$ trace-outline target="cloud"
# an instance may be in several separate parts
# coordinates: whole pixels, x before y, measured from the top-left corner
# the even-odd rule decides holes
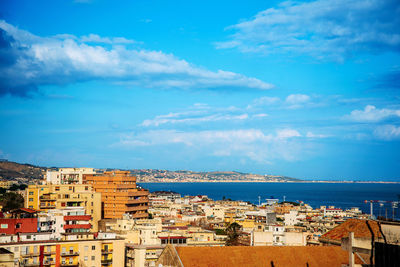
[[[288,108],[293,109],[304,107],[302,106],[310,101],[310,97],[308,95],[300,94],[292,94],[288,96],[287,97],[285,101],[287,105],[288,103]]]
[[[400,110],[390,109],[379,109],[372,105],[368,105],[363,109],[365,110],[353,110],[350,115],[347,115],[343,118],[358,122],[379,122],[386,119],[391,118],[396,118],[400,117]]]
[[[222,130],[183,132],[172,130],[153,130],[135,134],[122,136],[119,142],[112,146],[127,149],[138,149],[141,147],[158,147],[166,145],[182,145],[190,148],[191,155],[198,154],[202,154],[223,157],[243,157],[257,162],[268,163],[273,159],[296,160],[301,150],[301,143],[291,139],[301,135],[295,130],[288,129],[277,131],[276,134],[266,134],[260,130],[256,129],[245,129],[241,130]],[[181,148],[177,151],[184,151]]]
[[[284,129],[282,130],[278,130],[277,133],[277,138],[280,139],[285,139],[295,137],[301,137],[301,135],[298,131],[291,129]]]
[[[256,99],[250,104],[247,107],[247,109],[252,109],[266,107],[273,107],[271,106],[279,107],[287,109],[294,109],[301,108],[306,106],[311,107],[318,107],[322,105],[322,101],[319,101],[319,103],[315,103],[311,102],[311,97],[307,95],[303,94],[292,94],[287,96],[285,100],[282,100],[278,97],[263,97]]]
[[[136,43],[136,41],[127,39],[123,37],[115,37],[111,38],[107,37],[100,37],[99,35],[95,34],[90,34],[86,36],[82,36],[80,39],[81,42],[87,43],[91,43],[91,42],[95,43],[114,44],[131,44]]]
[[[254,118],[263,118],[268,116],[268,114],[262,113],[258,113],[260,114],[255,114],[251,116]]]
[[[374,134],[377,138],[389,141],[393,140],[400,139],[400,127],[398,127],[394,125],[382,125],[384,126],[379,126],[374,130]]]
[[[122,37],[114,38],[102,37],[92,34],[81,38],[71,35],[59,35],[51,37],[40,37],[19,29],[5,22],[0,20],[0,94],[25,95],[37,90],[40,85],[62,85],[95,80],[104,80],[128,84],[134,86],[155,88],[210,89],[220,88],[239,89],[257,89],[264,90],[272,88],[272,85],[251,77],[223,70],[213,71],[198,67],[174,56],[160,51],[153,51],[123,46],[133,42]]]
[[[248,20],[226,28],[235,31],[228,41],[216,43],[218,49],[237,48],[243,52],[253,52],[265,54],[280,53],[296,53],[307,54],[320,59],[342,60],[358,52],[378,53],[388,51],[398,52],[400,48],[400,2],[396,0],[372,0],[368,1],[354,0],[319,0],[305,2],[291,1],[283,2],[279,6],[261,11],[252,18]]]
[[[329,135],[317,134],[315,134],[311,132],[307,132],[306,135],[307,138],[325,138],[330,137]]]
[[[280,102],[280,98],[276,97],[267,97],[265,96],[254,100],[252,104],[248,105],[247,109],[248,108],[249,109],[257,107],[266,106],[270,106]]]
[[[195,117],[183,117],[183,115],[187,115],[187,113],[171,113],[167,115],[161,115],[157,116],[153,119],[143,121],[141,125],[144,126],[158,126],[164,124],[179,124],[177,123],[186,124],[192,124],[206,122],[221,121],[244,120],[249,118],[248,114],[232,115],[215,114],[211,115]]]

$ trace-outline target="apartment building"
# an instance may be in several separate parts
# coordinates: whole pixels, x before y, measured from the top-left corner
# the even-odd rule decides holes
[[[46,183],[49,184],[82,184],[83,176],[85,174],[94,174],[96,173],[93,168],[60,168],[57,170],[47,170],[45,177],[46,179]]]
[[[90,216],[89,222],[91,231],[95,232],[98,231],[98,222],[101,218],[101,193],[95,192],[90,184],[61,184],[57,185],[50,184],[46,185],[29,185],[26,191],[25,207],[46,212],[57,209],[65,209],[71,207],[83,207],[86,213],[81,215],[86,215]],[[84,220],[88,220],[87,216],[81,219]],[[73,221],[73,219],[69,221]]]
[[[86,234],[65,234],[62,240],[53,240],[49,239],[39,240],[26,240],[18,242],[0,243],[0,247],[13,252],[14,256],[14,266],[47,266],[51,267],[62,266],[86,266],[90,267],[105,266],[124,266],[124,240],[115,238],[115,235],[107,236],[99,234],[98,235],[85,233]]]
[[[122,218],[125,213],[130,214],[134,219],[143,218],[147,218],[148,216],[149,191],[141,188],[136,185],[136,176],[131,176],[129,171],[109,171],[102,174],[90,175],[84,175],[83,181],[87,184],[91,184],[96,192],[101,193],[101,200],[103,204],[102,208],[103,218],[112,219]]]

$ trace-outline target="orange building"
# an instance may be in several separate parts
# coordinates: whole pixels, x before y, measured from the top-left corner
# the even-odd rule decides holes
[[[130,175],[129,171],[109,171],[102,174],[89,174],[83,176],[84,183],[92,184],[94,190],[101,193],[102,203],[102,218],[110,219],[122,218],[123,214],[127,213],[131,214],[133,218],[148,218],[148,212],[147,214],[149,200],[148,196],[150,191],[144,189],[138,188],[136,184],[136,177]]]

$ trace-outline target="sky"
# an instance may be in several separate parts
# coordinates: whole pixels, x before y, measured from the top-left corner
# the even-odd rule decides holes
[[[0,0],[0,158],[43,166],[210,171],[237,171],[250,173],[282,175],[305,179],[344,180],[377,180],[400,181],[400,2],[396,0],[232,1],[158,1],[152,0],[140,1],[73,0],[63,1]]]

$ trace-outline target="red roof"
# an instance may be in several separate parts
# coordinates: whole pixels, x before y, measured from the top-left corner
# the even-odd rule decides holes
[[[371,238],[371,233],[367,225],[367,220],[353,219],[349,219],[337,226],[320,237],[320,241],[334,241],[341,242],[341,239],[349,236],[349,232],[354,232],[354,237],[359,238]],[[369,223],[373,231],[375,238],[376,239],[381,236],[379,229],[378,223],[376,221],[368,220]]]
[[[14,210],[11,212],[16,212],[21,211],[29,213],[36,213],[37,211],[33,209],[27,208],[21,208]]]
[[[242,267],[267,266],[273,265],[278,267],[282,266],[289,267],[307,266],[312,267],[337,267],[348,263],[348,253],[337,246],[282,246],[250,247],[244,246],[234,247],[236,246],[214,247],[181,247],[177,246],[175,248],[183,266],[195,266],[199,267],[216,266],[227,266],[231,267],[238,266]]]

